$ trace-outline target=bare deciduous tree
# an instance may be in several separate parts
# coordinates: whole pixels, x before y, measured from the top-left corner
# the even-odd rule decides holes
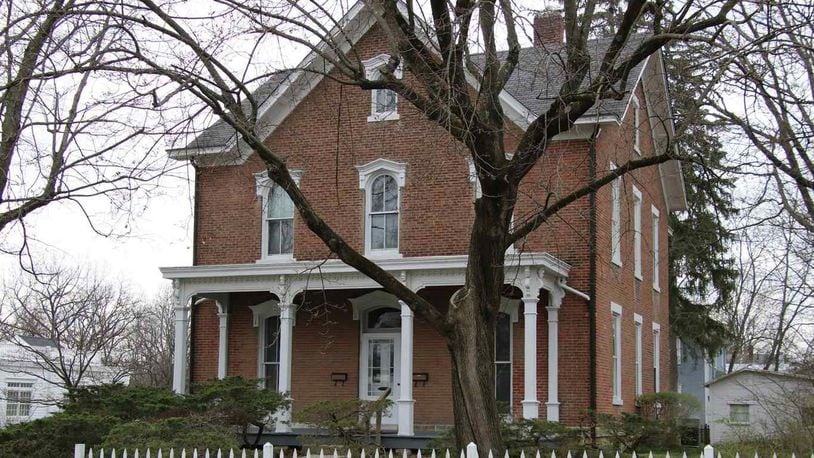
[[[93,218],[84,205],[91,200],[101,199],[114,210],[124,209],[123,216],[130,217],[129,199],[135,191],[147,195],[159,176],[170,170],[167,160],[154,146],[159,139],[151,108],[159,102],[151,92],[114,73],[102,71],[103,67],[119,61],[117,47],[127,31],[111,26],[112,18],[90,14],[77,14],[114,7],[103,3],[88,3],[71,0],[2,2],[0,25],[0,205],[0,234],[4,235],[0,251],[25,252],[28,233],[24,222],[29,215],[55,202],[74,203],[87,217],[93,229],[100,233],[123,232],[122,227],[114,228],[110,210],[105,212],[107,219]],[[18,228],[17,237],[10,237],[11,228]]]
[[[376,78],[367,74],[347,24],[340,19],[350,9],[342,2],[312,0],[263,2],[220,0],[210,3],[207,16],[190,16],[185,2],[155,2],[151,0],[122,0],[115,11],[99,12],[130,32],[120,43],[120,52],[129,60],[104,66],[111,71],[159,75],[174,82],[179,90],[202,101],[220,121],[233,128],[239,148],[255,152],[266,164],[269,177],[288,193],[306,226],[323,241],[332,254],[364,274],[404,302],[446,340],[452,360],[455,428],[459,445],[475,440],[486,449],[502,449],[497,408],[494,398],[494,367],[479,362],[492,360],[496,319],[504,283],[505,250],[547,221],[562,208],[635,169],[655,165],[674,158],[672,150],[622,163],[615,170],[605,171],[564,196],[555,196],[532,213],[512,222],[522,179],[541,162],[553,137],[571,128],[576,120],[601,100],[621,97],[625,93],[631,70],[670,41],[723,26],[735,1],[689,1],[674,9],[667,2],[628,1],[616,17],[609,46],[596,56],[588,52],[587,43],[604,2],[568,0],[564,2],[565,46],[555,54],[564,78],[556,83],[554,103],[530,120],[511,157],[506,154],[507,121],[499,95],[515,71],[520,53],[518,4],[510,0],[494,2],[431,2],[361,1],[386,38],[391,57]],[[264,77],[246,77],[265,50],[300,46],[311,53],[305,67],[292,70],[319,74],[341,84],[367,90],[390,89],[450,135],[473,162],[483,196],[476,200],[465,284],[444,313],[361,253],[329,225],[295,183],[281,154],[265,144],[265,125],[257,121],[263,100],[254,98],[250,83]],[[236,58],[233,38],[250,50]],[[399,67],[409,76],[398,78]]]
[[[6,286],[2,302],[3,315],[0,327],[3,337],[17,344],[21,349],[19,362],[31,364],[38,369],[29,374],[52,384],[55,378],[61,386],[69,390],[86,383],[99,383],[116,379],[126,374],[123,370],[99,372],[99,365],[117,361],[118,347],[127,336],[136,318],[132,308],[137,302],[123,286],[111,283],[100,276],[78,267],[52,265],[38,275],[24,274]],[[33,344],[19,336],[32,336],[48,342],[45,346]]]
[[[172,357],[174,341],[173,300],[171,288],[164,288],[152,302],[140,307],[135,312],[137,317],[133,321],[125,338],[118,347],[118,354],[119,364],[128,370],[131,384],[166,387],[170,387],[172,382]]]

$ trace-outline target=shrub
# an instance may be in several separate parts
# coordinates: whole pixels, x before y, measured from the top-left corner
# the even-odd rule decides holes
[[[51,458],[61,456],[72,456],[75,443],[84,443],[91,447],[98,446],[111,428],[116,424],[117,419],[113,417],[89,414],[85,413],[75,414],[58,413],[49,417],[24,423],[9,426],[0,431],[0,456],[9,457]]]
[[[579,445],[581,441],[581,430],[567,427],[560,423],[529,419],[519,419],[511,422],[502,422],[501,431],[506,447],[510,450],[546,448],[547,449],[556,449],[564,452]]]
[[[377,433],[375,426],[376,412],[386,410],[393,402],[388,399],[384,398],[374,401],[368,401],[355,399],[341,400],[319,401],[303,408],[296,416],[298,421],[306,424],[316,429],[323,434],[322,439],[315,437],[305,438],[309,445],[320,446],[337,446],[349,448],[355,448],[376,445]]]
[[[189,451],[195,448],[199,448],[199,453],[203,453],[205,448],[212,450],[238,448],[240,445],[233,431],[220,425],[213,425],[208,419],[196,416],[181,418],[168,418],[151,421],[138,420],[118,425],[110,430],[101,446],[108,450],[114,448],[118,450],[127,449],[132,450],[137,448],[141,449],[150,448],[154,450],[160,449],[167,450],[173,448],[184,448]]]
[[[138,386],[127,386],[120,384],[107,384],[103,385],[78,388],[69,393],[68,400],[63,406],[63,411],[67,414],[93,414],[114,417],[124,421],[171,416],[184,416],[188,414],[187,402],[184,398],[165,388]]]
[[[667,449],[681,446],[682,433],[687,424],[687,417],[698,405],[697,400],[690,395],[672,392],[660,392],[641,395],[637,398],[640,414],[624,413],[620,416],[605,414],[596,414],[596,424],[602,434],[607,435],[612,447],[621,450],[634,450],[642,447],[647,448]]]

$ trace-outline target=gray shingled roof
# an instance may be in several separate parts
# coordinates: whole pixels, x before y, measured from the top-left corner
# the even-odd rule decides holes
[[[32,336],[20,336],[18,337],[29,345],[33,347],[55,347],[57,346],[54,340],[47,338]]]
[[[518,64],[512,76],[504,89],[522,104],[534,115],[539,115],[549,108],[555,98],[564,79],[563,61],[565,57],[564,46],[556,44],[538,48],[525,48],[520,51]],[[221,119],[201,132],[192,142],[179,150],[219,147],[226,146],[234,139],[235,130]],[[622,117],[630,95],[630,88],[627,89],[622,100],[602,100],[589,110],[583,117],[609,116]],[[292,74],[295,70],[284,70],[271,75],[253,94],[258,106],[265,102],[284,81]],[[591,56],[591,69],[586,79],[585,83],[591,80],[592,74],[599,70],[600,61],[610,42],[609,38],[588,41],[587,46]],[[630,73],[631,83],[640,73],[643,63],[641,63]],[[629,53],[639,41],[634,36],[626,49]],[[482,55],[476,55],[472,57],[476,65],[482,64]],[[499,53],[500,59],[505,59],[506,51]],[[247,108],[249,103],[244,102],[243,106]]]
[[[564,81],[565,46],[558,44],[548,44],[543,47],[521,49],[517,66],[506,86],[505,90],[531,111],[533,115],[540,115],[549,108],[558,95],[559,90]],[[643,66],[643,61],[630,74],[630,79],[623,98],[619,100],[613,99],[601,100],[582,116],[586,117],[614,116],[620,119],[627,105],[631,89]],[[583,82],[585,86],[597,73],[603,57],[611,41],[610,37],[588,41],[587,46],[591,61],[590,70]],[[642,36],[634,36],[629,40],[622,57],[628,55],[641,40]],[[482,66],[483,55],[477,55],[472,57],[476,65]],[[507,52],[499,53],[499,59],[505,59]]]
[[[219,118],[215,123],[205,129],[192,141],[184,147],[179,149],[198,149],[216,147],[222,147],[229,144],[235,138],[235,130],[224,121]],[[255,90],[252,95],[258,107],[269,99],[277,88],[293,73],[293,70],[284,70],[271,74],[268,79]],[[249,108],[249,102],[244,100],[241,105],[246,113]]]

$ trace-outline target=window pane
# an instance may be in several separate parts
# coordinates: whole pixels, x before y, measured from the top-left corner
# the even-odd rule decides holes
[[[293,252],[293,219],[280,220],[280,238],[281,236],[280,245],[280,254],[289,254]]]
[[[280,244],[281,246],[281,231],[280,227],[283,220],[269,220],[268,223],[268,254],[270,255],[281,254]]]
[[[265,334],[264,363],[279,363],[279,328],[280,324],[279,317],[270,317],[265,320]]]
[[[266,364],[264,377],[265,381],[265,388],[276,391],[278,390],[278,371],[279,367],[278,364]]]
[[[379,178],[384,179],[384,192],[385,190],[384,199],[384,211],[398,211],[398,188],[394,178],[388,175]]]
[[[731,404],[730,407],[730,422],[735,423],[745,424],[749,423],[749,404]]]
[[[396,94],[394,91],[381,89],[375,91],[375,113],[385,113],[392,112],[396,110]]]
[[[381,249],[385,248],[384,241],[385,237],[384,233],[385,219],[385,215],[371,215],[371,249]]]
[[[267,218],[293,218],[293,214],[294,208],[291,200],[282,188],[278,186],[274,186],[269,196],[267,212]]]
[[[511,397],[511,363],[497,363],[495,366],[495,372],[496,400],[497,400],[500,413],[509,413]]]
[[[511,344],[510,337],[510,329],[511,323],[509,315],[499,312],[497,321],[495,341],[495,347],[496,361],[506,362],[510,361],[510,348]]]
[[[398,248],[398,225],[399,227],[398,218],[398,213],[393,214],[389,214],[385,215],[386,220],[385,227],[386,225],[385,236],[385,248]]]
[[[371,211],[376,212],[380,212],[384,210],[384,208],[385,178],[386,180],[387,176],[380,176],[375,179],[372,186],[371,197]]]

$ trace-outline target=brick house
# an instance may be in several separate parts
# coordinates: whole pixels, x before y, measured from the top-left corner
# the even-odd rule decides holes
[[[173,281],[177,297],[174,390],[184,393],[191,382],[232,375],[264,379],[268,388],[290,393],[294,410],[323,399],[373,399],[390,387],[394,404],[384,417],[385,428],[404,438],[453,424],[450,363],[443,340],[392,295],[337,259],[325,259],[328,250],[299,220],[287,195],[269,180],[261,159],[241,145],[224,123],[215,123],[185,148],[169,150],[173,158],[192,161],[196,169],[194,266],[161,268],[164,277]],[[605,412],[633,412],[636,394],[668,389],[672,377],[668,342],[667,213],[686,207],[682,176],[677,162],[635,171],[571,205],[506,253],[506,279],[514,289],[502,302],[496,342],[496,382],[496,395],[509,415],[578,424],[590,408]],[[268,146],[285,158],[301,189],[328,223],[360,250],[444,311],[451,295],[463,284],[470,227],[479,190],[465,151],[442,130],[392,93],[344,87],[313,72],[279,72],[257,90]],[[621,100],[604,101],[578,120],[572,130],[555,138],[539,167],[526,178],[515,218],[531,213],[551,193],[563,195],[619,163],[667,149],[672,130],[662,58],[656,53],[631,73],[630,89]],[[548,91],[558,90],[556,68],[549,56],[561,48],[562,26],[555,15],[536,18],[536,46],[522,50],[519,67],[501,97],[507,118],[506,151],[511,151],[524,128],[552,102]],[[370,73],[388,59],[383,37],[366,8],[357,4],[342,21]],[[284,412],[276,426],[277,433],[297,432],[290,412]],[[598,54],[608,42],[596,39],[589,46]]]

